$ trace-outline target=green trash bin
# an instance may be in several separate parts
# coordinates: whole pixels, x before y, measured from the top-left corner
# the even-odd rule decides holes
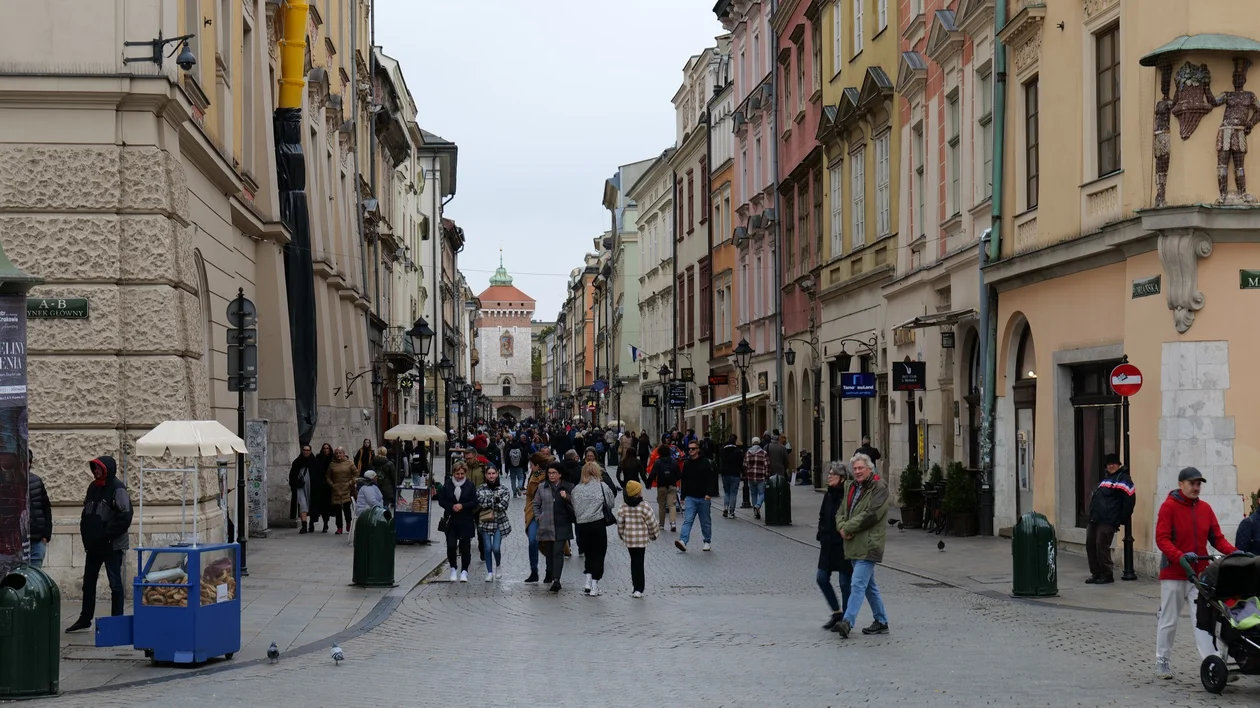
[[[784,475],[774,474],[767,479],[764,506],[764,521],[767,526],[791,525],[791,487],[789,478]]]
[[[1013,562],[1013,582],[1012,595],[1018,597],[1049,597],[1057,595],[1057,540],[1054,527],[1043,514],[1033,512],[1024,514],[1014,529],[1011,543]]]
[[[0,581],[0,698],[10,698],[55,695],[59,692],[60,592],[56,583],[39,568],[23,564],[14,569]]]
[[[352,583],[357,586],[366,587],[394,587],[395,526],[392,512],[380,506],[374,506],[360,514],[355,523]]]

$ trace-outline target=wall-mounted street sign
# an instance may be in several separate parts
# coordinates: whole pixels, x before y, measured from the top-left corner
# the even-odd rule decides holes
[[[679,379],[684,382],[694,382],[694,369],[689,367],[683,367],[680,372]]]
[[[32,319],[88,319],[88,298],[28,297],[27,302],[27,318]]]
[[[1114,368],[1110,376],[1110,386],[1116,394],[1125,397],[1134,396],[1142,387],[1142,374],[1136,366],[1126,363],[1122,363]]]
[[[940,334],[941,338],[941,347],[944,349],[954,349],[956,344],[956,336],[954,330],[941,330]]]
[[[877,389],[876,374],[872,372],[846,372],[841,374],[841,398],[875,398]]]
[[[896,362],[892,364],[893,391],[905,391],[926,390],[926,363],[919,361],[909,361],[907,362]]]
[[[1260,270],[1250,269],[1242,269],[1240,272],[1240,289],[1260,289]]]
[[[1131,298],[1133,299],[1161,294],[1161,275],[1158,274],[1150,277],[1132,280],[1132,291]]]
[[[687,391],[687,386],[686,382],[680,381],[669,381],[668,397],[670,407],[677,408],[682,408],[686,407]]]

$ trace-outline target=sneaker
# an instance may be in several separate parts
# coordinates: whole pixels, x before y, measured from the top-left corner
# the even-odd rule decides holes
[[[458,582],[459,578],[459,571],[453,567],[450,571],[449,581],[453,583]]]
[[[632,598],[637,599],[643,599],[644,595],[643,592],[639,591],[634,591],[632,594]]]
[[[1099,577],[1095,575],[1092,575],[1084,581],[1087,584],[1097,584],[1099,581]]]
[[[485,578],[485,582],[493,582],[495,579],[495,574],[492,572],[488,572]]]
[[[92,623],[91,620],[86,620],[81,618],[65,630],[66,633],[71,633],[85,630],[91,628]]]
[[[685,543],[681,540],[675,540],[674,544],[678,550],[685,553],[687,549]]]
[[[527,583],[537,583],[539,580],[539,576],[536,570],[531,572],[531,573],[524,582]]]
[[[755,507],[754,510],[754,518],[757,519],[761,519],[761,512],[759,507]]]
[[[670,530],[672,532],[677,532],[677,529],[676,525],[671,523]]]
[[[711,544],[708,542],[704,542],[701,550],[706,552],[711,551]]]
[[[1158,678],[1168,680],[1173,679],[1173,673],[1171,669],[1170,662],[1166,660],[1157,660],[1155,673]]]
[[[865,635],[887,634],[889,630],[888,624],[876,621],[873,621],[871,625],[863,629],[862,632]]]
[[[467,571],[461,571],[459,578],[459,582],[468,582],[468,575]]]
[[[843,612],[837,611],[832,613],[831,618],[821,627],[823,630],[830,631],[843,619]]]
[[[343,529],[339,527],[336,530],[334,535],[343,535]]]
[[[591,575],[588,573],[584,575],[585,579],[584,584],[584,594],[590,594],[592,590],[592,586],[593,582]]]
[[[1109,577],[1105,576],[1099,578],[1094,582],[1097,584],[1110,584],[1115,582],[1114,577]]]
[[[832,631],[840,634],[842,638],[848,638],[852,628],[848,622],[842,619],[833,627]]]
[[[722,518],[728,518],[729,516],[729,510],[725,509],[724,509],[722,513]]]
[[[590,589],[588,595],[592,597],[598,596],[601,594],[598,587],[598,581],[592,580]]]

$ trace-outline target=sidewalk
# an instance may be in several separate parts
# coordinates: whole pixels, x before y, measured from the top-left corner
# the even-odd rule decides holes
[[[1012,598],[1012,560],[1009,540],[1004,538],[935,536],[922,530],[898,530],[893,526],[887,529],[887,541],[883,566],[979,594],[1001,599],[1014,599],[1052,606],[1148,616],[1159,607],[1160,589],[1157,579],[1140,577],[1134,581],[1121,581],[1108,585],[1088,585],[1083,582],[1090,575],[1085,556],[1060,552],[1057,556],[1058,596],[1047,598]],[[764,527],[770,531],[814,547],[821,495],[810,486],[792,487],[792,526]],[[752,510],[738,510],[739,518],[760,525],[763,521],[752,521]],[[1122,554],[1118,546],[1114,552],[1118,565]],[[897,509],[891,509],[890,518],[897,517]],[[944,550],[936,548],[939,541],[944,541]]]
[[[203,669],[236,665],[264,658],[268,647],[273,640],[284,654],[314,643],[323,649],[333,636],[348,631],[361,632],[383,619],[406,593],[416,586],[445,558],[445,547],[436,531],[436,518],[430,515],[430,538],[437,540],[427,545],[399,545],[395,552],[395,588],[359,588],[351,586],[353,550],[348,535],[336,536],[333,531],[302,535],[295,529],[273,529],[268,538],[250,539],[247,548],[248,577],[241,580],[242,614],[242,648],[231,661],[216,659],[203,666],[188,668],[154,665],[131,647],[95,648],[93,630],[62,636],[61,688],[64,693],[136,681],[147,681]],[[79,615],[77,601],[65,600],[62,607],[63,630]],[[104,598],[98,597],[97,617],[109,614],[108,592]]]

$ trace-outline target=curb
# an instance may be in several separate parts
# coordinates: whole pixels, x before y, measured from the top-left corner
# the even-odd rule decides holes
[[[339,644],[363,636],[389,618],[410,592],[420,585],[446,563],[446,558],[442,557],[437,564],[430,567],[426,564],[418,567],[406,576],[392,589],[383,596],[362,620],[345,630],[285,652],[286,657],[303,656],[319,650],[325,650],[333,643]],[[224,673],[267,663],[268,659],[262,657],[254,660],[238,662],[229,660],[221,664],[150,679],[143,679],[91,688],[86,688],[63,691],[53,696],[44,696],[39,698],[50,698],[91,694],[163,684],[195,677]]]

